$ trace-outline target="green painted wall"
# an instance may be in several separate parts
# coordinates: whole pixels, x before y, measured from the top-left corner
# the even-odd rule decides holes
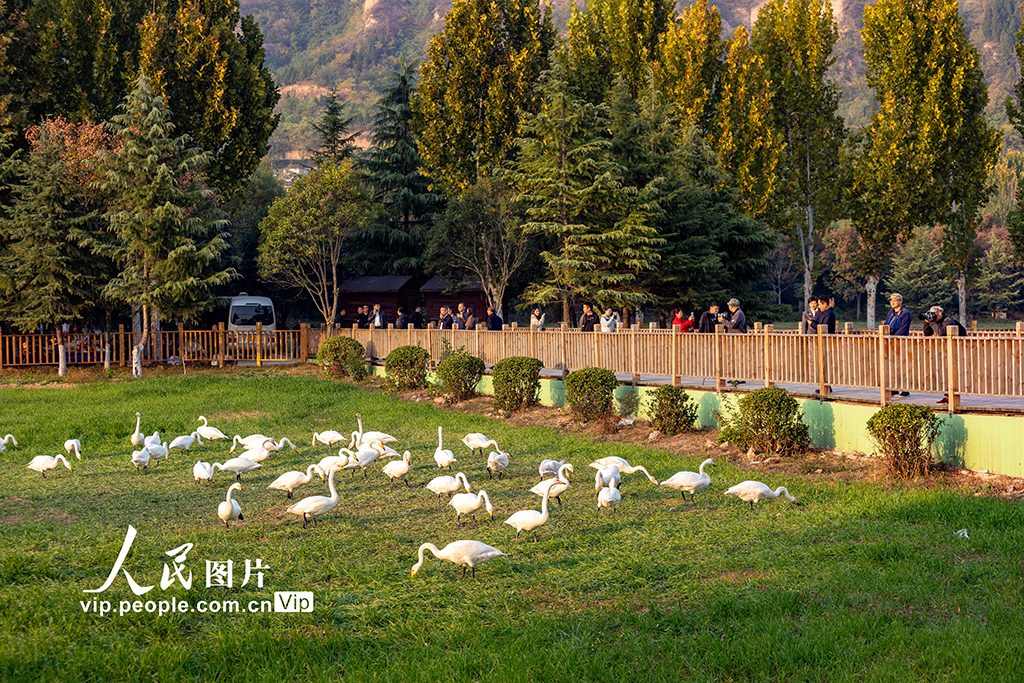
[[[940,415],[943,425],[935,446],[944,462],[974,469],[1024,478],[1024,417],[976,414]],[[866,431],[866,422],[878,410],[877,406],[836,402],[820,402],[815,399],[798,399],[813,443],[818,447],[872,454],[874,447]],[[720,393],[687,389],[687,394],[697,402],[699,409],[699,423],[704,428],[718,428],[715,412],[720,410],[722,401],[738,399],[738,394]],[[544,405],[560,407],[566,405],[564,385],[560,380],[541,379],[540,401]],[[651,402],[648,397],[657,387],[640,386],[641,405],[640,418],[650,418],[647,408]],[[492,378],[487,374],[477,387],[478,392],[493,395]],[[632,387],[618,386],[616,399],[631,391]],[[384,376],[383,366],[372,367],[373,374]],[[431,372],[428,376],[431,381],[437,380]]]

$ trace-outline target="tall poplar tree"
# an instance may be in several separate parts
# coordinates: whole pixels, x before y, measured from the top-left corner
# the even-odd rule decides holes
[[[846,136],[845,125],[837,112],[840,101],[839,88],[827,74],[835,60],[832,51],[839,34],[830,3],[824,0],[770,0],[759,12],[751,37],[751,47],[763,60],[765,76],[771,84],[770,124],[780,135],[784,145],[779,164],[779,199],[792,209],[773,226],[797,248],[802,263],[805,304],[813,292],[816,258],[821,248],[821,236],[826,226],[839,216],[838,197],[840,151]]]
[[[524,113],[538,111],[540,100],[533,88],[541,72],[547,68],[550,50],[556,38],[548,4],[541,12],[536,3],[525,0],[456,0],[446,17],[443,30],[431,39],[427,59],[421,67],[421,81],[414,107],[414,131],[419,139],[420,152],[431,175],[454,194],[465,191],[482,177],[490,175],[516,152],[515,138]]]
[[[671,25],[662,38],[659,59],[655,66],[655,73],[678,108],[683,121],[696,126],[702,136],[712,135],[721,96],[722,79],[725,71],[728,45],[721,37],[722,27],[721,16],[716,7],[708,4],[707,0],[698,0],[682,10],[678,20]]]

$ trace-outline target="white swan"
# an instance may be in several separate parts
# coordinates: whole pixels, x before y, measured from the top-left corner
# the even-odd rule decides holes
[[[800,504],[789,492],[787,488],[780,486],[774,492],[766,484],[756,481],[748,480],[729,488],[723,495],[734,495],[741,499],[750,503],[752,511],[755,507],[755,503],[765,499],[774,499],[784,494],[789,501],[798,505]]]
[[[405,479],[405,483],[410,486],[407,476],[410,470],[410,463],[411,453],[407,449],[404,453],[402,460],[389,462],[382,467],[382,473],[389,477],[392,487],[396,479]]]
[[[324,472],[318,464],[312,464],[307,467],[305,474],[298,471],[290,471],[283,474],[276,479],[267,488],[285,491],[289,499],[293,499],[293,491],[300,486],[310,483],[313,477],[312,472],[317,472],[323,481],[325,477]]]
[[[262,446],[245,450],[243,457],[254,462],[262,462],[271,458],[276,457],[276,450],[270,447],[276,443],[271,439],[266,439]]]
[[[456,458],[451,450],[447,450],[443,448],[442,426],[438,426],[438,446],[435,450],[433,457],[438,466],[439,469],[446,467],[450,470],[452,464],[456,462]]]
[[[332,468],[329,474],[328,483],[331,496],[310,496],[288,507],[286,511],[292,514],[301,515],[303,519],[303,529],[307,528],[307,519],[312,519],[314,524],[317,525],[317,516],[325,514],[334,508],[338,501],[338,494],[335,487],[334,478],[337,468]]]
[[[151,461],[156,464],[163,459],[169,459],[169,450],[165,441],[162,444],[156,443],[147,444],[143,449],[149,453],[151,457]]]
[[[143,440],[143,447],[147,446],[151,444],[161,444],[161,437],[159,431],[155,431],[152,435],[145,436]]]
[[[204,480],[212,481],[214,471],[211,464],[206,462],[197,461],[193,467],[193,474],[195,482],[199,483]]]
[[[470,514],[475,524],[475,513],[483,504],[488,513],[489,517],[493,519],[493,506],[486,491],[482,490],[477,493],[460,493],[453,496],[449,501],[449,505],[453,507],[457,513],[457,528],[461,523],[461,514]]]
[[[44,480],[46,477],[46,471],[56,468],[59,462],[63,462],[64,466],[71,472],[72,466],[63,455],[58,454],[54,457],[43,455],[34,457],[27,466],[27,468],[39,472]]]
[[[542,479],[548,476],[556,476],[559,469],[569,461],[565,460],[560,460],[543,459],[538,468],[539,474]]]
[[[135,431],[130,437],[132,446],[136,448],[141,448],[144,444],[144,435],[140,432],[141,417],[140,413],[136,412],[137,423],[136,426]]]
[[[229,487],[226,498],[224,502],[219,503],[217,513],[219,518],[224,522],[226,527],[228,527],[228,520],[235,520],[244,521],[239,503],[231,498],[233,491],[242,489],[241,484],[236,482]]]
[[[423,543],[418,550],[418,561],[411,567],[411,577],[415,577],[424,562],[424,551],[429,549],[435,557],[463,566],[462,578],[465,578],[466,566],[472,570],[471,576],[475,578],[475,567],[493,558],[506,555],[501,551],[480,541],[470,540],[461,540],[450,543],[440,550],[431,543]]]
[[[282,450],[285,444],[289,446],[293,452],[298,452],[298,448],[286,437],[282,437],[281,439],[277,440],[270,439],[274,445],[273,447],[268,447],[269,450],[278,451]]]
[[[240,482],[240,474],[252,471],[261,467],[260,464],[242,457],[238,457],[227,460],[223,464],[215,462],[212,464],[212,468],[232,472],[236,474],[236,480]]]
[[[337,456],[326,456],[317,464],[323,472],[329,472],[332,468],[337,467],[341,469],[345,467],[355,454],[346,448],[342,447]]]
[[[172,440],[168,446],[168,449],[176,449],[186,451],[190,449],[193,444],[205,447],[197,430],[188,435],[178,436]]]
[[[478,450],[482,451],[489,446],[493,446],[496,450],[501,450],[496,440],[490,439],[482,433],[470,433],[463,437],[462,442],[475,453]]]
[[[18,449],[18,444],[15,438],[12,434],[8,434],[2,439],[0,439],[0,452],[7,450],[7,443],[13,443],[14,447]]]
[[[561,506],[560,495],[566,491],[570,485],[568,474],[574,473],[574,469],[572,463],[566,463],[559,468],[555,479],[548,479],[542,481],[529,490],[539,496],[543,496],[548,493],[558,501]]]
[[[258,447],[271,437],[260,434],[253,434],[243,438],[239,435],[235,434],[232,439],[232,444],[229,453],[233,453],[238,445],[241,445],[244,451],[250,448]]]
[[[391,435],[378,431],[374,431],[364,432],[360,413],[356,413],[358,427],[358,431],[352,432],[349,449],[357,449],[370,444],[383,444],[395,442],[397,438]]]
[[[138,472],[140,467],[143,469],[143,474],[148,474],[148,464],[150,461],[151,457],[148,451],[144,449],[133,451],[131,461],[136,467]]]
[[[621,474],[616,465],[609,465],[598,470],[595,477],[595,491],[600,492],[603,488],[610,487],[618,488],[621,482]]]
[[[332,446],[335,444],[344,442],[345,438],[341,433],[335,430],[330,430],[323,432],[313,432],[312,446],[315,446],[318,441],[323,444],[328,446]]]
[[[459,479],[464,486],[467,493],[470,492],[470,485],[464,473],[459,471],[454,477],[445,475],[434,478],[426,485],[426,488],[437,495],[439,503],[442,494],[448,494],[450,499],[454,492],[459,489]]]
[[[551,493],[550,488],[544,495],[542,501],[542,507],[540,512],[531,509],[518,511],[508,518],[504,523],[517,529],[516,539],[524,529],[533,532],[534,541],[537,542],[536,529],[546,523],[549,519],[548,510],[548,501]]]
[[[617,481],[613,485],[599,489],[597,497],[597,510],[599,511],[601,507],[611,507],[613,511],[617,511],[617,506],[621,500],[621,495],[617,487]]]
[[[499,480],[503,478],[503,472],[507,467],[509,463],[508,453],[503,451],[499,452],[493,451],[488,455],[487,466],[489,478],[492,478],[492,473],[497,471]]]
[[[76,456],[78,460],[82,460],[81,449],[81,444],[79,439],[69,439],[64,442],[64,449],[69,455],[73,452]]]
[[[208,426],[208,422],[206,416],[201,416],[196,420],[203,423],[201,427],[197,428],[199,434],[202,438],[210,440],[228,439],[218,428]]]
[[[623,475],[632,474],[638,471],[643,472],[652,484],[659,485],[657,479],[652,475],[642,466],[632,466],[625,459],[615,456],[609,456],[590,463],[590,467],[597,469],[611,465],[617,466]]]
[[[661,482],[661,486],[665,486],[679,491],[685,501],[685,492],[691,492],[691,502],[695,493],[709,486],[711,481],[710,476],[704,472],[705,466],[714,466],[714,462],[712,458],[708,458],[703,461],[699,467],[699,472],[695,473],[691,471],[682,471],[678,472],[671,477]]]
[[[387,452],[380,445],[381,451],[374,447],[368,445],[363,447],[359,450],[350,458],[348,463],[342,469],[362,469],[364,476],[366,476],[366,468]]]

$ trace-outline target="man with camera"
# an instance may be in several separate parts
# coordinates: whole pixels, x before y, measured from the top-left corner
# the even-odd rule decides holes
[[[709,310],[702,313],[700,319],[698,326],[698,332],[703,333],[715,333],[715,326],[720,322],[719,306],[717,302],[712,301],[709,306]]]
[[[967,334],[966,328],[956,320],[950,316],[946,316],[942,307],[938,306],[932,306],[927,312],[919,316],[920,320],[924,321],[923,332],[924,336],[946,336],[947,332],[947,328],[956,327],[959,335],[964,336]],[[948,397],[944,396],[937,402],[943,404],[948,403]]]
[[[740,303],[738,299],[732,297],[727,304],[731,314],[720,316],[720,320],[725,326],[728,332],[739,333],[746,333],[747,330],[744,312],[740,309]]]

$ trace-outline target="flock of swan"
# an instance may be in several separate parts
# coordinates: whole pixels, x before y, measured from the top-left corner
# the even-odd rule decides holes
[[[334,430],[313,433],[311,447],[341,445],[336,455],[329,455],[299,471],[287,471],[275,479],[267,488],[285,492],[287,500],[292,500],[297,489],[314,481],[315,475],[326,481],[330,495],[311,495],[289,505],[285,512],[301,517],[303,530],[334,509],[340,500],[334,477],[341,470],[362,470],[364,478],[368,468],[382,458],[392,458],[379,469],[393,486],[402,481],[410,488],[411,455],[408,449],[401,454],[387,444],[398,442],[398,438],[380,431],[364,431],[361,414],[356,414],[358,430],[346,435]],[[221,462],[196,461],[192,471],[195,483],[212,482],[216,470],[231,472],[236,476],[217,508],[217,517],[225,524],[244,520],[240,503],[232,495],[242,490],[241,475],[258,470],[287,445],[295,453],[299,449],[286,437],[275,439],[262,434],[232,437],[229,455],[241,448],[241,454]],[[588,464],[596,471],[594,481],[597,511],[606,506],[615,512],[623,499],[619,489],[623,476],[642,472],[653,485],[678,490],[684,501],[710,486],[712,477],[704,470],[715,464],[711,457],[701,463],[697,472],[681,471],[660,482],[641,465],[634,466],[621,457],[609,456]],[[163,441],[158,431],[148,436],[141,431],[141,414],[136,412],[136,431],[129,436],[134,450],[130,458],[138,473],[148,474],[148,467],[169,459],[172,449],[187,453],[194,445],[206,448],[207,443],[229,438],[201,415],[197,421],[202,424],[190,434]],[[561,495],[570,488],[574,467],[569,461],[543,460],[537,469],[542,480],[529,490],[541,498],[541,509],[519,510],[503,521],[516,531],[516,540],[525,531],[537,542],[537,530],[549,521],[549,500],[562,504]],[[462,526],[465,515],[474,521],[481,506],[493,520],[494,506],[486,490],[474,492],[465,472],[436,476],[424,485],[441,502],[444,495],[455,512],[457,528]],[[440,549],[428,542],[421,545],[411,573],[414,577],[424,563],[425,551],[463,567],[463,578],[468,567],[475,577],[475,566],[506,553],[476,540],[458,540]],[[494,447],[486,459],[487,476],[502,478],[510,457],[495,440],[477,432],[463,436],[461,441],[473,454]],[[785,496],[791,503],[800,504],[784,486],[773,490],[762,482],[747,480],[723,492],[749,503],[752,511],[760,501]],[[27,466],[44,477],[61,463],[70,471],[73,467],[64,455],[34,457]],[[438,426],[438,445],[432,457],[439,470],[450,470],[458,461],[453,451],[444,448],[443,428]],[[82,461],[82,446],[79,439],[69,439],[63,445],[67,453]],[[0,451],[18,443],[10,433],[0,440]]]

